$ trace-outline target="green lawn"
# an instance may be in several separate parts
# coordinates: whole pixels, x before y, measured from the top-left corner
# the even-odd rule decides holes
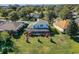
[[[48,38],[44,37],[39,36],[41,37],[31,37],[29,39],[31,43],[26,43],[25,38],[25,37],[23,34],[20,39],[16,40],[17,39],[13,39],[14,42],[16,47],[18,50],[17,50],[13,53],[19,53],[24,54],[28,53],[32,54],[30,53],[34,54],[38,53],[36,54],[43,54],[47,53],[48,54],[53,54],[51,53],[56,54],[61,54],[65,53],[63,54],[75,53],[79,53],[79,43],[76,42],[71,39],[70,38],[69,36],[62,34],[56,34],[56,35]],[[50,39],[51,37],[53,41],[57,43],[55,44],[50,41]],[[42,40],[42,44],[38,42],[38,38],[40,39],[41,42]]]

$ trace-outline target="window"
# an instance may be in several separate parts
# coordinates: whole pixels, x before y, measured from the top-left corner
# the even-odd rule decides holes
[[[43,24],[41,24],[40,27],[43,27]]]
[[[38,26],[40,25],[37,25],[33,26],[35,29],[40,27]]]

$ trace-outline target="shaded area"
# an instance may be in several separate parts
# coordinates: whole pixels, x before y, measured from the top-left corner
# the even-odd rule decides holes
[[[58,34],[60,33],[56,30],[58,29],[52,28],[49,26],[49,28],[51,36],[55,36],[53,35]]]
[[[43,43],[39,38],[37,41],[42,44],[43,44]]]
[[[74,41],[79,43],[79,36],[74,36],[76,37],[71,37]]]
[[[12,31],[8,33],[13,37],[13,38],[18,39],[20,38],[24,31],[24,30],[28,25],[29,24],[25,24],[23,27],[16,31]]]
[[[50,42],[56,44],[56,42],[51,38],[50,37]]]

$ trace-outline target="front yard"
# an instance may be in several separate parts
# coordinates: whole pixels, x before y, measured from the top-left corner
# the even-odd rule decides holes
[[[33,54],[42,54],[43,52],[43,54],[47,53],[48,54],[53,54],[51,53],[56,54],[67,54],[74,53],[72,54],[77,53],[79,53],[79,43],[75,42],[74,40],[70,39],[70,37],[64,34],[57,34],[53,36],[48,38],[39,36],[40,37],[30,37],[29,39],[30,43],[27,43],[25,39],[25,37],[23,34],[20,39],[13,39],[15,45],[17,49],[14,53],[19,53],[24,54],[28,53]],[[41,43],[37,40],[39,39],[41,42]],[[53,42],[50,41],[53,40]],[[54,42],[55,42],[55,43],[54,44]]]

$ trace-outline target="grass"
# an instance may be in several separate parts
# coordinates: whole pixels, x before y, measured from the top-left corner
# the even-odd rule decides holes
[[[28,54],[28,53],[31,54],[69,54],[74,53],[72,54],[77,53],[79,53],[79,43],[75,42],[74,40],[70,39],[70,37],[64,34],[57,34],[53,36],[48,38],[39,36],[40,37],[30,37],[29,40],[31,43],[26,43],[25,37],[23,34],[20,39],[16,40],[16,39],[13,40],[15,45],[18,49],[18,51],[13,52],[15,53]],[[57,43],[55,44],[50,41],[50,40],[51,37],[53,41]],[[39,40],[43,43],[38,42],[38,38]]]
[[[79,53],[79,43],[74,40],[67,35],[65,34],[63,34],[58,31],[52,27],[53,31],[53,33],[54,35],[50,37],[47,38],[45,37],[40,36],[36,37],[37,36],[33,37],[30,37],[29,39],[30,43],[27,43],[25,39],[25,35],[23,35],[18,39],[14,39],[13,37],[13,41],[15,45],[14,45],[16,49],[14,53],[19,54],[72,54]]]

